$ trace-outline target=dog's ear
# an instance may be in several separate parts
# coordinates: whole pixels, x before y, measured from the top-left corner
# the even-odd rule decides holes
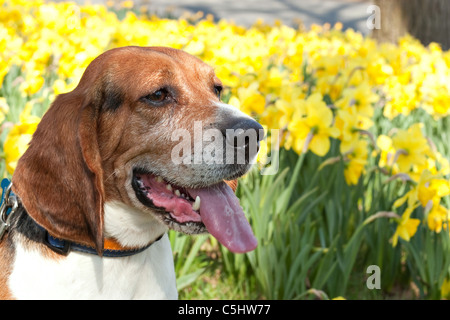
[[[99,254],[102,254],[104,240],[103,231],[103,205],[104,199],[103,176],[100,153],[97,140],[97,119],[100,111],[84,99],[82,95],[74,91],[70,93],[58,96],[41,121],[26,152],[19,161],[13,176],[13,190],[19,197],[29,215],[52,235],[59,238],[94,246]]]
[[[235,180],[231,180],[225,181],[232,189],[235,193],[238,185],[238,181],[236,178]]]

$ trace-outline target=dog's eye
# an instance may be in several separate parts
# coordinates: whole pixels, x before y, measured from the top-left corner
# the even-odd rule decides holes
[[[168,99],[169,94],[167,90],[168,89],[162,88],[144,97],[143,99],[153,104],[159,104],[163,102],[167,99]]]
[[[216,95],[219,99],[221,98],[221,94],[223,89],[223,87],[219,85],[215,85],[217,86],[214,86],[214,91]]]

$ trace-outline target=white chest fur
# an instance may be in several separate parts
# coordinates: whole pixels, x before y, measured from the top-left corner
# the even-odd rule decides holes
[[[177,299],[177,295],[173,258],[168,235],[165,236],[146,250],[133,256],[117,258],[101,258],[96,255],[72,252],[66,257],[56,260],[47,258],[36,251],[26,249],[19,244],[16,248],[14,265],[9,281],[9,285],[13,296],[19,299]],[[107,230],[108,220],[113,225],[114,215],[110,211],[116,206],[105,206],[105,229]],[[137,221],[141,227],[146,227],[142,223],[142,216]],[[136,224],[136,231],[140,228]],[[119,232],[116,227],[114,233]],[[116,214],[118,210],[113,210]],[[128,214],[128,219],[132,219]]]
[[[170,245],[167,234],[162,239],[143,252],[129,257],[117,258],[101,258],[95,255],[72,252],[65,258],[58,260],[49,259],[36,252],[27,250],[20,247],[16,248],[16,257],[9,283],[13,296],[19,299],[177,299],[177,294],[173,262]]]

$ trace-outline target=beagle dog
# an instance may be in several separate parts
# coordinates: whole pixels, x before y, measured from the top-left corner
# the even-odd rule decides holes
[[[255,120],[219,100],[223,86],[212,68],[197,58],[179,50],[162,47],[125,47],[110,50],[99,56],[89,65],[76,88],[71,92],[58,96],[42,119],[27,150],[19,161],[12,179],[12,191],[19,204],[10,214],[8,230],[0,241],[0,299],[174,299],[178,297],[171,246],[167,234],[169,228],[188,234],[210,233],[233,252],[248,252],[257,246],[256,240],[234,193],[238,178],[248,171],[257,152],[259,141],[265,136],[262,128]],[[199,130],[205,133],[215,129],[207,142]],[[256,138],[242,137],[247,132],[256,132]],[[243,155],[244,161],[238,162],[239,154]],[[234,155],[225,159],[231,151],[236,151]]]

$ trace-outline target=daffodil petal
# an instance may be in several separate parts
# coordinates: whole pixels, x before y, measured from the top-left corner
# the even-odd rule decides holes
[[[320,135],[314,135],[310,143],[309,148],[312,152],[319,156],[324,156],[328,153],[330,146],[330,142],[328,136]]]

